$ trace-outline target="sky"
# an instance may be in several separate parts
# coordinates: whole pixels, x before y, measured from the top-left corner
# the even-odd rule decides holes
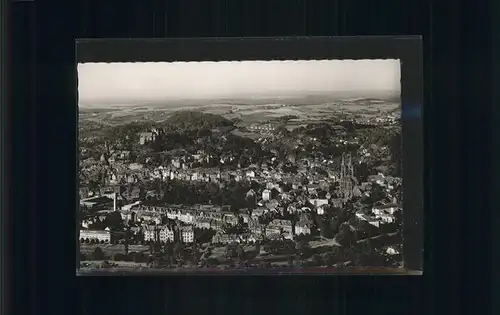
[[[351,91],[400,91],[400,60],[308,60],[306,61],[239,61],[217,62],[175,62],[171,63],[161,62],[131,63],[88,63],[78,64],[78,81],[79,103],[83,105],[137,102],[148,102],[177,99],[205,99],[253,97],[286,97],[290,95],[310,95],[316,93]]]

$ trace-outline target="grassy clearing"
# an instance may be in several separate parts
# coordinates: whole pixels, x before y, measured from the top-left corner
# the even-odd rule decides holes
[[[111,244],[80,244],[80,252],[87,254],[93,253],[96,247],[100,247],[106,255],[109,255],[117,253],[124,253],[125,249],[124,245],[118,244],[115,245]],[[139,245],[129,245],[129,252],[140,252],[149,251],[149,246]]]

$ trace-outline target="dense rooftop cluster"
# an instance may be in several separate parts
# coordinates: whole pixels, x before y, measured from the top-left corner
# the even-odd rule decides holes
[[[161,123],[136,123],[111,127],[96,134],[92,128],[80,133],[80,195],[81,219],[80,242],[84,261],[113,259],[117,262],[130,261],[152,267],[165,268],[179,265],[232,267],[307,266],[399,266],[401,262],[402,189],[401,176],[401,146],[399,121],[390,115],[366,119],[355,118],[317,123],[296,124],[297,116],[291,116],[260,123],[245,124],[216,115],[182,110]]]

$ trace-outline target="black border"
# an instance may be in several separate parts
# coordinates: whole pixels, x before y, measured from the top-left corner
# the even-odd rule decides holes
[[[102,62],[145,62],[208,61],[261,60],[309,60],[332,59],[399,59],[401,63],[401,101],[402,111],[404,211],[404,268],[407,272],[402,274],[423,274],[424,216],[424,160],[422,119],[423,115],[423,61],[421,36],[358,36],[354,37],[294,37],[272,38],[201,38],[177,39],[76,39],[77,63]],[[78,97],[76,92],[76,107]]]
[[[491,123],[492,129],[492,157],[491,161],[493,162],[491,167],[495,178],[499,178],[500,172],[500,114],[498,106],[500,102],[500,91],[497,86],[500,82],[500,65],[499,61],[493,62],[494,58],[490,61],[492,66],[490,88],[491,93],[492,117]],[[493,302],[491,306],[491,314],[500,314],[500,301],[497,296],[500,296],[500,275],[498,268],[500,261],[500,251],[498,246],[500,239],[500,231],[499,227],[500,217],[500,213],[492,206],[490,227],[492,232],[491,248],[492,250],[492,256],[491,267],[489,271],[493,276],[491,288],[492,290],[490,298]],[[500,26],[500,2],[492,2],[491,17],[492,25],[495,25],[497,30]],[[491,36],[492,50],[491,56],[499,56],[500,52],[500,36],[498,32],[492,32]],[[490,196],[500,196],[500,183],[497,181],[492,181]]]
[[[9,44],[10,38],[8,30],[10,26],[10,3],[6,0],[0,0],[0,37],[1,41],[0,54],[0,150],[0,205],[2,213],[0,217],[0,231],[1,235],[0,246],[0,269],[4,275],[9,275],[10,265],[10,259],[7,247],[10,240],[8,231],[7,230],[10,213],[8,213],[8,188],[7,183],[8,177],[6,164],[8,163],[9,153],[4,149],[6,148],[8,126],[10,120],[7,116],[10,104],[10,61],[10,57]],[[7,313],[6,301],[10,300],[12,293],[7,288],[8,276],[4,276],[0,281],[0,306],[2,313]]]
[[[40,230],[37,225],[40,213],[32,210],[39,208],[36,199],[37,195],[36,182],[36,130],[36,109],[35,102],[37,94],[36,81],[36,59],[35,8],[31,2],[9,2],[6,7],[2,8],[7,16],[4,22],[8,25],[6,46],[7,54],[6,67],[8,71],[8,98],[2,102],[2,117],[6,123],[3,127],[2,134],[4,143],[2,149],[4,182],[2,187],[3,193],[1,202],[8,210],[2,219],[6,232],[3,241],[5,245],[2,259],[8,262],[8,268],[3,270],[4,276],[2,281],[9,281],[7,290],[9,298],[2,303],[2,307],[13,308],[14,311],[23,312],[34,311],[37,291],[36,282],[33,278],[36,272],[31,263],[35,261],[38,256],[36,244],[36,233]],[[14,302],[19,297],[23,297],[23,303]],[[30,229],[19,229],[23,224]],[[26,285],[25,279],[30,279],[30,285]]]

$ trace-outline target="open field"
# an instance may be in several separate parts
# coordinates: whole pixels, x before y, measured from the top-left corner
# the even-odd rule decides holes
[[[124,253],[125,251],[124,245],[119,244],[113,245],[115,244],[80,244],[80,252],[85,253],[83,254],[88,254],[92,253],[95,249],[96,247],[100,247],[103,251],[105,254],[109,255],[117,253]],[[139,245],[129,245],[129,252],[149,252],[149,246]]]
[[[317,240],[309,242],[310,247],[312,248],[316,248],[325,246],[329,246],[331,247],[336,246],[340,246],[340,245],[336,240],[335,238],[331,239],[327,239]]]
[[[249,124],[271,120],[282,116],[293,115],[299,117],[299,122],[323,120],[327,117],[334,118],[347,114],[354,114],[360,116],[369,116],[383,112],[399,114],[399,104],[386,102],[378,103],[370,103],[345,101],[347,102],[326,103],[303,105],[292,105],[284,106],[280,104],[248,105],[213,104],[201,106],[176,107],[160,108],[130,107],[94,111],[86,110],[81,111],[79,118],[81,122],[91,122],[103,125],[116,125],[125,124],[134,121],[148,121],[161,122],[166,120],[175,112],[181,110],[194,110],[206,113],[221,115],[228,119],[239,118],[243,124]]]

